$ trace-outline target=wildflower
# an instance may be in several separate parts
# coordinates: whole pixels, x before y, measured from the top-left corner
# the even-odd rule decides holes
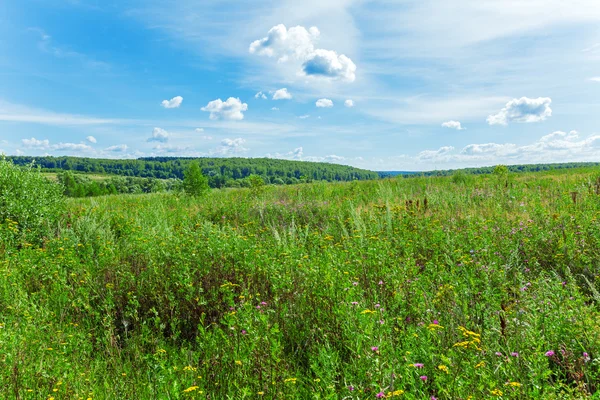
[[[241,332],[242,335],[246,335],[247,333],[248,332],[244,329],[242,329]]]
[[[242,361],[240,360],[236,360],[235,363],[237,365],[242,365]]]
[[[356,305],[360,304],[356,301],[351,302],[352,305]]]
[[[291,383],[295,384],[297,380],[297,378],[288,378],[283,381],[286,383]]]
[[[423,375],[424,376],[420,376],[420,379],[424,382],[426,382],[428,378],[427,376]]]
[[[476,365],[475,366],[476,369],[481,367],[485,366],[485,361],[482,361]]]
[[[378,351],[378,347],[377,346],[373,346],[372,348],[371,346],[371,349],[373,352],[377,352]]]
[[[378,320],[379,324],[383,325],[384,324],[384,320],[379,320],[379,322]]]
[[[418,368],[423,368],[424,366],[424,364],[422,363],[417,363],[413,364],[413,367]]]
[[[519,353],[517,352],[511,352],[510,356],[511,355],[513,357],[519,357]]]
[[[348,387],[349,392],[350,391],[354,391],[356,389],[351,385],[349,386]]]
[[[551,357],[555,355],[555,352],[552,350],[550,350],[546,352],[545,355],[547,357]]]
[[[448,367],[444,365],[440,365],[439,364],[438,369],[446,373],[447,375],[449,372]]]
[[[514,387],[518,387],[522,386],[521,383],[517,382],[508,382],[504,385]]]
[[[184,393],[188,393],[194,391],[195,391],[200,387],[196,386],[192,386],[188,388],[183,391]]]
[[[260,391],[256,393],[261,396],[265,394],[264,393],[263,391]]]
[[[583,358],[585,363],[586,361],[586,363],[591,360],[591,359],[588,353],[587,352],[583,352]]]
[[[380,306],[380,304],[378,303],[377,304],[376,303],[374,307],[376,308],[379,308]]]
[[[383,398],[385,397],[385,393],[384,392],[380,392],[376,394],[376,398]]]
[[[266,302],[262,301],[260,304],[264,306],[268,305],[267,304]]]
[[[501,357],[504,355],[500,352],[495,352],[495,355]]]
[[[353,286],[358,286],[358,282],[353,282],[353,284],[352,282]]]
[[[435,325],[438,325],[439,324],[438,320],[435,319],[435,321],[434,319],[432,323]]]
[[[503,395],[503,392],[502,391],[498,389],[495,389],[490,392],[493,396],[495,396],[499,397]]]
[[[384,283],[381,279],[378,283],[379,285],[383,285]]]
[[[399,396],[403,394],[404,392],[404,390],[398,390],[391,392],[391,394],[386,397],[395,396]]]

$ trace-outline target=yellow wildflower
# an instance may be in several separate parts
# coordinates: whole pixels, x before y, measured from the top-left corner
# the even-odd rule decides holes
[[[476,365],[475,368],[479,368],[485,366],[485,361],[482,361]]]
[[[449,372],[448,367],[444,365],[439,365],[438,368],[439,370],[444,371],[447,375]]]
[[[297,378],[288,378],[283,381],[286,383],[293,383],[295,384],[297,380]]]
[[[183,391],[183,392],[188,393],[194,391],[195,391],[200,387],[196,386],[192,386],[188,388]]]
[[[503,392],[502,391],[498,389],[495,389],[490,392],[493,396],[499,397],[503,395]]]

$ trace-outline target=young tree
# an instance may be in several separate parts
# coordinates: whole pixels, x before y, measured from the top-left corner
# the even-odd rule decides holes
[[[209,189],[208,178],[202,174],[202,172],[197,162],[191,162],[184,173],[184,178],[183,183],[184,191],[188,194],[194,196],[201,196],[207,193]]]

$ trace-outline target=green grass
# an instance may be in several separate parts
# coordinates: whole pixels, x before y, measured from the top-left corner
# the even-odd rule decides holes
[[[599,398],[600,394],[600,201],[595,185],[598,169],[577,170],[519,175],[506,184],[496,176],[428,178],[270,187],[256,194],[245,189],[212,191],[201,199],[165,194],[112,196],[70,200],[54,235],[39,246],[21,242],[0,247],[0,358],[0,398],[54,399],[243,399],[374,399],[378,394],[405,399],[525,399]]]

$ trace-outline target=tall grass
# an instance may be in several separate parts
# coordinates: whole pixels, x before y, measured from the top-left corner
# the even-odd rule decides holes
[[[423,178],[265,188],[261,194],[245,189],[213,191],[203,199],[165,194],[118,196],[69,200],[56,237],[2,254],[0,265],[0,398],[82,398],[103,399],[272,398],[359,399],[394,397],[413,399],[540,398],[585,398],[600,394],[600,317],[598,292],[600,288],[600,199],[591,186],[596,169],[522,175],[504,186],[493,177]],[[570,192],[578,192],[576,204]]]

